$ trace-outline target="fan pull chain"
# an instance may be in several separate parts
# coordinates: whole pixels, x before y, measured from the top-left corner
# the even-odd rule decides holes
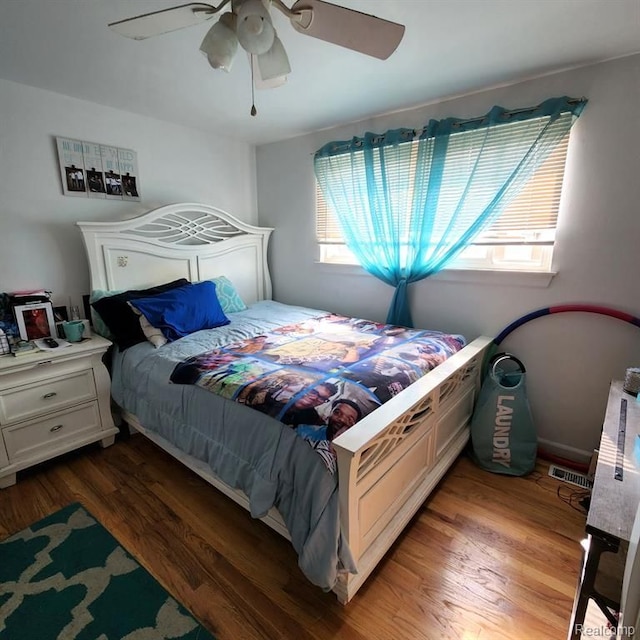
[[[254,70],[254,57],[252,53],[250,56],[251,78],[252,108],[251,106],[250,116],[257,116],[257,110],[255,104],[255,93]]]

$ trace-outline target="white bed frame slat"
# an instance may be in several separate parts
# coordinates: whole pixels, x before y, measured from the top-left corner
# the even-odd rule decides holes
[[[341,602],[346,604],[354,595],[466,445],[469,437],[469,424],[479,386],[483,357],[492,340],[487,337],[480,337],[366,417],[334,441],[338,462],[341,527],[358,567],[358,575],[342,573],[334,590]],[[182,277],[196,282],[225,274],[231,280],[247,304],[272,297],[271,281],[267,261],[267,244],[273,229],[249,225],[214,207],[193,203],[180,203],[159,208],[132,220],[105,223],[79,222],[88,256],[92,289],[115,290],[141,288]],[[203,463],[183,453],[139,421],[137,417],[126,412],[122,415],[128,423],[242,506],[248,510],[248,499],[242,492],[227,485]],[[281,516],[273,509],[262,520],[286,538],[290,538]]]

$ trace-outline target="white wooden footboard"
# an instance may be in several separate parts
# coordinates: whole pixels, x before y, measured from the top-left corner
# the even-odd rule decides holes
[[[469,435],[468,426],[479,386],[483,356],[492,338],[480,337],[372,413],[334,441],[338,463],[341,517],[343,529],[358,568],[358,575],[343,574],[334,590],[343,604],[350,600],[467,443]]]

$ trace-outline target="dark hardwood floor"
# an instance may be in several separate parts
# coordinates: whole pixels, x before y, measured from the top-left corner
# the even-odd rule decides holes
[[[221,640],[250,640],[255,638],[381,640],[445,639],[458,640],[555,640],[565,638],[577,579],[585,516],[557,496],[568,497],[574,488],[549,478],[544,464],[526,478],[508,478],[481,471],[465,457],[460,458],[352,601],[345,607],[306,581],[297,566],[296,557],[289,543],[138,434],[117,439],[114,446],[104,450],[94,445],[18,474],[18,484],[0,492],[0,540],[74,501],[82,503],[157,580]]]

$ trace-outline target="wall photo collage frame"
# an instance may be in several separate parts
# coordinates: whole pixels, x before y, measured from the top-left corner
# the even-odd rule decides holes
[[[63,192],[65,196],[73,196],[140,201],[140,189],[137,160],[137,153],[132,150],[96,143],[67,138],[56,137]]]

